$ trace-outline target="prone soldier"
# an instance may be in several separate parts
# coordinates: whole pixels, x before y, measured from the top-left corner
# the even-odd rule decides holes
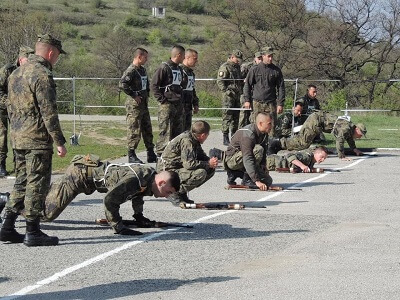
[[[0,177],[7,176],[8,174],[6,170],[6,161],[8,150],[7,142],[8,128],[8,116],[6,104],[6,101],[8,93],[8,79],[12,72],[20,66],[27,62],[29,55],[34,53],[34,50],[32,48],[25,46],[21,46],[19,51],[18,58],[15,63],[9,63],[3,66],[0,70]]]
[[[240,94],[241,96],[243,87],[240,65],[243,55],[240,50],[234,50],[226,62],[221,65],[218,71],[217,84],[222,94],[222,107],[225,108],[222,112],[222,122],[223,144],[227,146],[229,145],[229,129],[231,132],[232,137],[238,128],[239,123]]]
[[[56,63],[60,54],[65,52],[62,48],[61,42],[50,35],[46,34],[38,36],[38,40],[35,45],[35,54],[28,57],[28,61],[13,72],[9,78],[7,107],[10,120],[11,138],[16,164],[16,178],[10,198],[6,205],[4,220],[0,233],[0,241],[23,242],[27,246],[49,246],[58,244],[58,238],[48,236],[40,230],[40,219],[43,208],[43,203],[50,186],[53,148],[53,142],[57,145],[57,156],[64,157],[67,151],[64,145],[66,141],[59,123],[56,100],[56,90],[51,70]],[[26,227],[26,232],[25,236],[15,231],[15,220],[22,209],[25,209]]]
[[[179,64],[183,62],[185,53],[185,49],[179,45],[175,45],[171,51],[171,59],[162,63],[153,76],[151,83],[151,88],[154,95],[159,104],[158,116],[159,130],[159,136],[156,145],[156,151],[157,155],[161,155],[168,142],[178,135],[183,132],[183,120],[182,85],[183,72]]]
[[[182,94],[182,98],[184,110],[184,114],[183,121],[184,123],[183,130],[186,131],[191,129],[192,121],[192,113],[197,114],[199,110],[199,99],[197,96],[195,86],[195,75],[192,69],[196,65],[198,58],[198,52],[193,49],[187,49],[185,52],[185,58],[181,66],[183,71],[183,76],[182,85],[183,89]]]
[[[210,158],[205,154],[201,146],[204,143],[208,136],[210,131],[210,125],[204,121],[197,121],[192,124],[191,130],[183,133],[173,139],[167,146],[157,164],[157,171],[166,170],[174,171],[178,173],[181,181],[181,186],[179,192],[171,195],[170,200],[174,205],[178,205],[182,202],[189,203],[195,203],[188,198],[188,192],[200,186],[210,179],[215,173],[215,169],[218,165],[218,159],[214,157]]]
[[[358,156],[364,154],[356,148],[355,139],[359,139],[367,134],[367,130],[364,124],[360,123],[355,125],[345,117],[339,117],[330,113],[322,111],[318,111],[311,114],[303,125],[298,135],[291,138],[282,138],[271,141],[270,148],[270,152],[275,153],[282,149],[291,150],[300,150],[307,149],[311,144],[316,136],[318,136],[321,132],[332,133],[336,140],[336,149],[339,158],[343,160],[352,160],[345,157],[344,148],[344,142],[347,142],[351,150]]]
[[[127,123],[128,157],[129,163],[143,163],[137,156],[135,151],[140,141],[140,137],[142,136],[147,152],[147,163],[153,163],[157,161],[157,157],[154,150],[152,127],[148,106],[148,96],[150,88],[146,69],[142,66],[147,62],[148,56],[148,51],[142,48],[137,48],[134,52],[133,56],[134,56],[132,64],[126,69],[119,83],[119,88],[129,96],[126,101],[126,117]]]

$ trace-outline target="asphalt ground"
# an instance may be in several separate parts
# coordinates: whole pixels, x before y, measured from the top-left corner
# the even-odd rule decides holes
[[[326,168],[339,168],[341,172],[317,174],[287,174],[271,172],[275,184],[288,188],[301,188],[301,191],[266,192],[225,190],[227,174],[220,168],[211,180],[189,194],[197,202],[227,202],[266,207],[241,210],[184,210],[173,206],[165,199],[145,198],[145,216],[159,221],[189,223],[195,228],[141,229],[145,234],[139,237],[115,236],[109,228],[96,225],[93,220],[103,217],[102,194],[79,195],[55,222],[42,224],[43,232],[60,237],[60,245],[53,247],[41,247],[29,248],[20,244],[0,244],[0,299],[218,299],[400,299],[400,221],[399,198],[400,152],[380,152],[375,156],[355,157],[353,161],[347,162],[331,156],[320,166]],[[213,132],[204,145],[205,150],[215,146],[223,148],[221,132]],[[0,183],[1,191],[11,191],[13,180],[2,179]],[[132,210],[128,202],[121,207],[123,218],[131,218]],[[20,217],[16,228],[22,234],[25,230],[25,222]]]

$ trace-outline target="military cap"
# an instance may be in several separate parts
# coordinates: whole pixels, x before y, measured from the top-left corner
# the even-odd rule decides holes
[[[256,51],[254,56],[255,58],[260,57],[262,56],[262,52],[258,51],[257,53]]]
[[[233,50],[232,52],[232,56],[233,55],[237,58],[241,60],[243,59],[243,55],[242,51],[235,49],[237,50]]]
[[[53,37],[49,34],[44,34],[42,35],[38,35],[38,42],[45,43],[49,44],[55,47],[59,50],[61,54],[66,54],[66,53],[62,48],[62,46],[61,41]]]
[[[272,47],[266,46],[268,47],[263,47],[261,50],[262,54],[265,55],[273,55],[274,53],[274,49]]]
[[[367,130],[365,125],[363,123],[360,123],[356,124],[356,127],[359,128],[359,129],[364,137],[366,137]]]
[[[34,50],[31,48],[27,46],[21,46],[19,50],[18,58],[19,57],[26,57],[26,59],[29,55],[30,54],[34,54]]]

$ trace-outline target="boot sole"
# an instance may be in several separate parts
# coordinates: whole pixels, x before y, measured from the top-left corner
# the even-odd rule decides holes
[[[57,246],[59,244],[59,240],[57,238],[57,241],[51,241],[35,242],[23,240],[23,244],[29,247],[44,246]]]

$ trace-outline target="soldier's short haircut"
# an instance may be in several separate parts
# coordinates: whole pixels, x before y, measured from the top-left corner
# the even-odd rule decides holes
[[[200,120],[193,123],[191,127],[191,132],[195,134],[201,134],[206,133],[207,135],[210,131],[210,124],[205,121]]]
[[[187,49],[186,48],[185,55],[186,56],[194,54],[198,54],[198,51],[191,48]]]
[[[260,118],[264,117],[268,117],[271,121],[273,118],[273,117],[271,113],[263,112],[261,112],[257,114],[256,118],[256,122],[257,122],[261,119]]]
[[[165,171],[168,172],[170,177],[167,183],[169,183],[175,190],[177,192],[179,191],[181,183],[178,173],[177,173],[173,171]]]
[[[172,47],[171,54],[171,58],[175,57],[179,54],[184,54],[185,52],[185,48],[183,46],[179,45],[175,45]]]
[[[146,49],[138,47],[138,48],[135,49],[133,55],[134,58],[138,57],[140,55],[148,54],[148,51]]]
[[[297,102],[295,102],[295,106],[299,105],[303,107],[304,105],[304,103],[299,101]]]
[[[308,89],[312,88],[317,89],[317,87],[315,85],[311,84],[309,84],[307,88]]]
[[[320,147],[315,148],[314,152],[325,152],[327,156],[328,154],[328,150],[327,148],[323,146],[318,146]]]

